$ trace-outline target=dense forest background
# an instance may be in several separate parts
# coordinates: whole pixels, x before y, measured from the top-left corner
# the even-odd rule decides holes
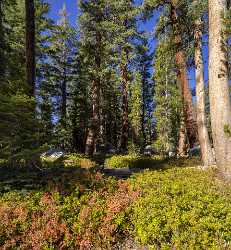
[[[231,249],[231,124],[230,79],[231,12],[230,1],[222,0],[78,0],[78,8],[72,8],[71,0],[61,5],[61,1],[35,0],[0,0],[0,249],[26,249],[39,250],[72,249],[86,250],[183,249]]]
[[[59,18],[57,22],[50,18],[50,4],[41,0],[23,2],[15,0],[1,2],[1,18],[0,23],[1,35],[1,108],[0,112],[1,120],[1,158],[14,162],[26,155],[32,155],[50,147],[58,147],[68,152],[78,152],[92,156],[110,151],[124,153],[130,152],[142,154],[150,144],[157,153],[166,156],[186,156],[191,148],[200,145],[203,161],[206,166],[215,162],[212,152],[213,143],[221,150],[216,153],[221,162],[228,160],[224,156],[230,140],[226,135],[229,130],[228,110],[223,112],[226,116],[219,126],[215,124],[221,110],[230,109],[229,100],[216,97],[215,93],[227,92],[228,81],[218,92],[215,87],[209,95],[207,79],[208,65],[208,34],[217,33],[209,24],[208,13],[208,3],[204,1],[146,1],[142,2],[124,1],[79,1],[76,25],[71,25],[65,3],[59,11]],[[219,35],[229,37],[229,14],[228,7],[218,21],[223,27],[218,27],[223,33]],[[154,19],[152,33],[144,31],[145,23]],[[227,69],[221,65],[221,72],[217,74],[218,78],[229,75]],[[216,139],[218,126],[223,136],[224,146]],[[190,86],[190,76],[194,79],[194,86]],[[215,112],[209,112],[211,102]],[[228,61],[220,47],[223,58]],[[210,66],[213,57],[211,49]],[[213,102],[214,97],[218,102]]]

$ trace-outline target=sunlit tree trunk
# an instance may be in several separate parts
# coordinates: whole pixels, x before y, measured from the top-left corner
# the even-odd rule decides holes
[[[197,118],[198,134],[201,151],[201,157],[204,165],[207,166],[213,165],[215,163],[215,159],[213,155],[212,149],[209,137],[208,130],[206,126],[205,102],[205,94],[204,71],[203,59],[202,50],[202,35],[201,28],[202,24],[201,20],[197,20],[195,24],[195,51],[196,83],[197,113]]]
[[[181,121],[179,135],[178,143],[177,154],[178,157],[182,157],[186,156],[187,151],[188,147],[187,140],[187,133],[185,125],[185,122],[183,118]]]
[[[223,172],[231,178],[231,138],[226,134],[225,129],[230,130],[231,128],[231,112],[230,97],[228,77],[227,43],[227,40],[223,33],[223,21],[222,17],[227,6],[227,0],[209,0],[209,88],[210,104],[211,120],[212,132],[217,164]]]
[[[35,13],[34,0],[25,0],[26,20],[26,75],[27,83],[29,87],[30,92],[29,90],[31,96],[34,96],[35,86]]]
[[[175,58],[177,69],[177,76],[180,87],[182,94],[184,109],[185,127],[186,125],[187,134],[190,147],[193,147],[198,140],[197,127],[194,108],[193,106],[191,89],[190,88],[188,79],[187,70],[186,59],[184,53],[181,48],[182,44],[181,45],[182,41],[180,34],[180,28],[178,24],[177,23],[177,14],[176,5],[175,1],[172,1],[171,6],[171,22],[172,20],[173,29],[175,37],[175,42],[177,51],[176,52]]]

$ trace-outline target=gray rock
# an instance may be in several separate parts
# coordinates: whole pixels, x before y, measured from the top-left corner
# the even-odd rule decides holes
[[[42,153],[40,157],[44,158],[48,158],[53,161],[57,160],[64,156],[65,154],[65,153],[62,149],[56,148],[58,149],[51,148],[53,149],[50,149],[47,151],[43,153]]]
[[[146,156],[150,156],[154,155],[155,151],[154,153],[154,150],[151,145],[147,145],[144,150],[144,155]]]

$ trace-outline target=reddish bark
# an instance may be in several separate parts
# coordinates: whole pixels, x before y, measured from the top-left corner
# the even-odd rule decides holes
[[[180,35],[179,32],[180,31],[178,27],[177,20],[177,12],[174,3],[172,3],[171,6],[171,19],[173,27],[173,29],[175,37],[176,53],[175,57],[177,68],[177,76],[180,90],[181,90],[184,108],[184,117],[187,134],[190,147],[193,147],[196,142],[198,142],[198,138],[196,117],[193,105],[192,99],[192,95],[191,90],[189,84],[187,72],[187,68],[185,56],[183,50],[181,49],[182,45],[182,40]]]

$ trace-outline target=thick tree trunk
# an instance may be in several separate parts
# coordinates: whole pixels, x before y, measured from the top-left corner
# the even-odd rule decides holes
[[[128,144],[129,123],[128,112],[128,77],[127,66],[126,64],[121,66],[122,84],[122,108],[123,112],[122,117],[122,128],[120,142],[120,150],[124,152],[128,151],[127,150]]]
[[[178,141],[177,156],[180,157],[185,157],[187,154],[188,149],[187,138],[187,133],[185,125],[185,122],[183,118],[180,125],[179,137]]]
[[[171,8],[171,19],[175,36],[176,49],[177,49],[175,57],[177,68],[177,76],[181,91],[183,100],[185,124],[190,147],[193,147],[198,140],[197,127],[196,118],[192,100],[192,95],[188,80],[187,69],[186,61],[184,53],[181,48],[182,44],[181,45],[182,41],[179,31],[180,33],[179,28],[177,22],[177,12],[174,1],[172,1]]]
[[[212,149],[209,137],[208,130],[206,126],[205,102],[205,94],[204,71],[203,59],[202,50],[202,36],[201,27],[202,23],[201,20],[197,20],[195,24],[195,55],[196,77],[196,87],[197,109],[197,120],[198,132],[199,140],[201,151],[201,157],[204,165],[206,166],[210,166],[214,164],[215,164],[215,159],[213,155]]]
[[[35,13],[34,0],[25,0],[26,20],[26,75],[27,83],[29,87],[30,92],[29,90],[31,96],[34,96],[35,88],[35,66],[36,68],[35,61]]]
[[[227,174],[231,179],[231,138],[225,133],[225,129],[231,129],[231,111],[229,86],[228,77],[227,43],[227,41],[223,34],[223,26],[222,13],[223,15],[226,7],[226,0],[209,0],[209,90],[210,104],[211,120],[212,132],[217,164],[221,168],[223,173],[227,172]]]

